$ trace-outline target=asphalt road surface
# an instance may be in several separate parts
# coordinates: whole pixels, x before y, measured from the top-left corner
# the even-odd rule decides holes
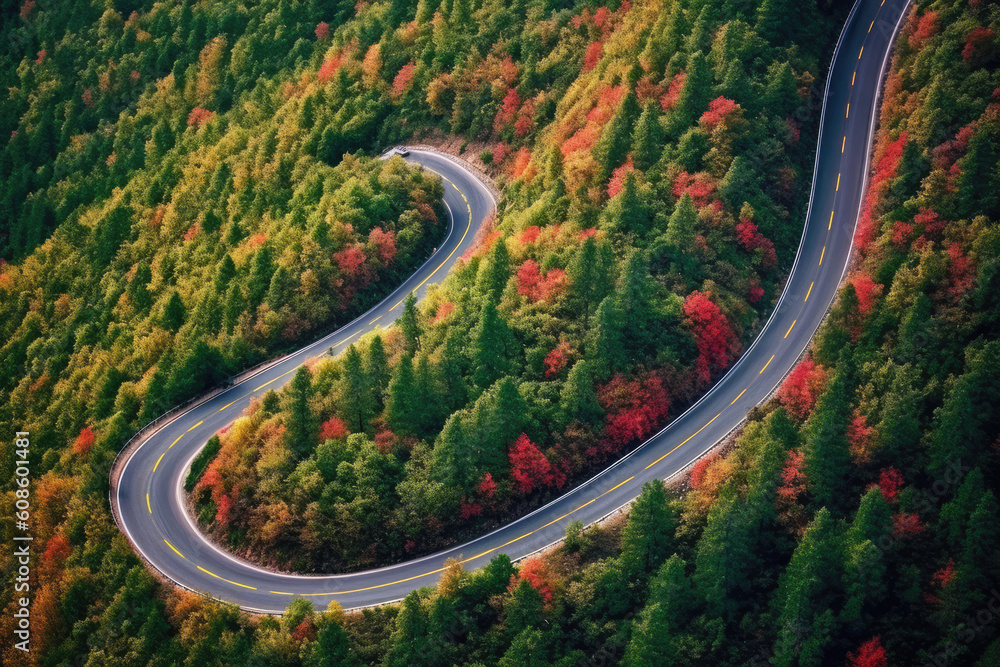
[[[458,557],[468,570],[480,567],[501,552],[516,560],[562,539],[567,524],[577,519],[586,524],[608,515],[633,499],[647,480],[667,478],[682,470],[730,432],[785,377],[808,344],[836,294],[850,256],[853,235],[865,186],[878,96],[894,38],[910,0],[858,0],[839,40],[825,94],[810,206],[798,254],[776,309],[752,346],[723,378],[697,403],[634,452],[568,493],[514,522],[474,540],[439,553],[387,567],[352,574],[319,576],[277,574],[254,566],[209,543],[184,508],[182,483],[192,460],[211,435],[233,421],[252,398],[286,383],[300,364],[333,348],[338,353],[367,330],[390,324],[402,312],[402,299],[413,289],[419,294],[441,279],[473,241],[477,227],[496,205],[487,189],[472,174],[441,155],[413,150],[408,159],[443,176],[451,228],[442,248],[388,298],[351,323],[173,419],[130,452],[111,495],[119,522],[133,545],[156,570],[183,587],[257,611],[281,613],[296,595],[308,598],[319,610],[335,599],[348,609],[399,600],[413,589],[436,584],[447,558]]]

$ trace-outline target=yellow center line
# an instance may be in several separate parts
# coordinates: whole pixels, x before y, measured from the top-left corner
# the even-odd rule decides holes
[[[376,317],[369,322],[369,325],[374,324],[374,322],[375,322],[383,317],[384,316],[380,315]]]
[[[153,471],[155,473],[160,462],[164,456],[166,452],[165,452],[161,454],[161,455],[154,466]]]
[[[797,319],[795,319],[790,326],[784,337],[786,339],[792,330],[797,321]]]
[[[842,154],[844,153],[846,145],[846,135],[845,135],[842,142]]]
[[[170,542],[165,539],[164,540],[164,541],[170,549],[174,551],[176,554],[182,558],[186,559]]]
[[[668,452],[651,463],[644,469],[648,469],[655,465],[675,451],[696,436],[721,415],[721,411],[700,429]]]
[[[182,434],[176,438],[168,447],[168,449],[172,448],[182,437],[183,439],[184,434]]]
[[[874,25],[874,20],[873,20],[868,30],[869,34],[870,33]]]
[[[192,431],[203,423],[203,419],[202,421],[200,421],[188,429],[188,432]]]
[[[862,56],[864,48],[864,46],[862,46],[859,52],[859,54],[858,59],[860,60]]]
[[[295,372],[298,368],[298,365],[296,367],[281,375],[255,388],[253,391],[254,392],[258,391],[279,379],[280,379],[291,373]],[[334,345],[340,345],[338,343]]]
[[[804,302],[808,301],[809,295],[811,294],[811,290],[814,284],[812,281],[805,297]]]
[[[834,216],[834,211],[831,211],[830,219],[829,222],[828,227],[828,231],[832,228],[832,224]]]
[[[841,173],[838,173],[837,181],[835,191],[838,192],[839,192],[839,188],[841,177]]]
[[[220,408],[219,411],[223,411],[234,404],[236,402],[241,399],[237,399],[232,402]]]
[[[511,540],[503,544],[465,559],[460,560],[459,564],[467,563],[504,548],[558,522],[619,488],[633,479],[634,476],[627,479],[591,500],[582,504],[574,509],[534,530]],[[333,591],[322,593],[302,593],[302,597],[315,596],[340,595],[352,594],[404,583],[420,578],[444,572],[446,568],[442,567],[431,571],[396,581],[359,589],[343,591]],[[272,593],[279,594],[283,593],[272,591]]]
[[[824,245],[821,252],[821,257],[819,261],[819,265],[821,266],[825,255],[825,245]]]
[[[152,514],[151,510],[150,499],[148,492],[146,495],[147,508],[150,514]]]
[[[276,591],[270,591],[268,592],[272,594],[283,595],[293,595],[293,593],[284,592]]]
[[[200,566],[197,566],[198,569],[210,575],[219,579],[227,582],[234,585],[253,590],[258,590],[254,587],[238,583],[222,577],[211,572],[205,569]]]
[[[769,365],[770,363],[773,359],[775,355],[772,355],[771,357],[761,370],[760,372],[759,370],[759,374],[762,374],[766,369]]]
[[[852,76],[852,80],[851,85],[852,87],[855,83],[856,75],[857,73],[856,70]]]
[[[849,118],[850,105],[848,102],[845,117],[845,118]]]
[[[730,405],[733,405],[743,395],[747,389],[745,387],[745,389],[741,391],[739,395],[732,401]]]

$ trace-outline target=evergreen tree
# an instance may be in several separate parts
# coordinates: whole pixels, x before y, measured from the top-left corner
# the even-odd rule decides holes
[[[610,246],[606,243],[599,244],[593,237],[588,237],[570,261],[567,271],[570,281],[569,294],[575,310],[583,313],[583,323],[584,331],[588,328],[590,313],[607,295],[610,290],[612,282],[611,277],[613,260]]]
[[[472,351],[473,369],[473,381],[480,390],[487,388],[500,378],[511,373],[513,366],[513,356],[515,352],[515,344],[513,333],[499,313],[493,301],[488,299],[482,309],[479,325],[474,333],[474,339]]]
[[[666,487],[660,479],[646,483],[630,510],[628,520],[622,534],[622,541],[620,561],[628,579],[633,585],[644,583],[647,577],[661,565],[673,549],[676,524],[666,491]]]
[[[381,336],[375,335],[369,345],[366,367],[366,373],[369,378],[378,410],[382,409],[384,402],[384,396],[389,384],[390,376],[387,357]]]
[[[698,220],[698,214],[693,201],[688,194],[684,193],[670,216],[667,228],[663,236],[664,241],[683,252],[688,252],[692,251]]]
[[[827,606],[824,596],[825,589],[837,581],[842,570],[842,558],[836,523],[825,508],[821,508],[806,530],[779,582],[775,603],[778,637],[773,664],[785,666],[800,665],[817,666],[822,663],[825,649],[835,628],[834,612]]]
[[[347,350],[344,357],[343,384],[343,394],[346,405],[341,406],[343,411],[352,427],[353,431],[358,433],[363,432],[368,421],[375,413],[374,397],[372,391],[370,379],[366,374],[362,357],[356,346],[352,344]]]
[[[399,614],[395,620],[395,628],[389,641],[389,649],[385,659],[385,667],[409,667],[415,664],[420,664],[420,658],[425,655],[428,647],[427,630],[427,615],[417,591],[413,591],[404,598]]]
[[[493,245],[487,258],[483,263],[479,271],[477,283],[480,292],[486,300],[491,300],[498,304],[511,274],[510,259],[506,244],[503,239],[498,239]]]
[[[846,496],[846,485],[850,467],[850,458],[846,434],[847,423],[851,416],[851,399],[855,382],[853,360],[849,352],[841,354],[841,361],[826,391],[819,397],[805,430],[804,458],[806,473],[810,483],[810,490],[819,504],[829,508],[839,508],[844,505]]]
[[[613,170],[625,162],[627,153],[632,143],[632,136],[633,128],[641,112],[640,105],[633,89],[629,89],[619,107],[603,131],[600,141],[594,147],[593,155],[598,167],[597,172],[597,178],[601,181],[605,181],[610,177]]]
[[[184,323],[186,316],[186,309],[182,301],[178,292],[174,290],[165,305],[162,320],[164,328],[176,333]]]
[[[605,212],[606,227],[611,231],[620,234],[634,234],[641,237],[647,233],[652,221],[651,211],[645,200],[650,199],[649,187],[641,187],[637,173],[632,171],[625,176],[623,189],[609,204]]]
[[[312,374],[306,366],[300,366],[293,377],[287,389],[283,394],[283,409],[288,415],[286,422],[288,447],[297,457],[302,458],[309,455],[315,447],[318,434],[318,420],[315,413],[311,408],[310,401],[312,394]]]
[[[660,568],[650,586],[649,600],[639,616],[632,635],[626,647],[622,662],[623,667],[658,667],[664,665],[683,664],[681,657],[684,645],[683,633],[690,614],[693,593],[685,571],[685,562],[674,553]]]
[[[656,163],[663,149],[664,139],[662,128],[659,121],[660,114],[657,103],[652,100],[647,102],[637,123],[632,144],[633,165],[641,171],[646,171]]]
[[[411,291],[404,301],[403,311],[399,319],[401,330],[404,336],[406,354],[410,355],[411,357],[415,355],[420,346],[420,337],[422,333],[416,308],[416,300],[415,296]]]
[[[267,295],[267,304],[273,310],[277,311],[292,298],[294,287],[294,279],[288,269],[279,265],[273,274],[270,283]]]
[[[605,298],[598,307],[595,326],[588,336],[586,348],[588,358],[594,370],[594,376],[599,380],[605,379],[622,368],[624,362],[623,347],[623,334],[624,324],[619,302],[613,294]]]
[[[417,393],[412,358],[409,354],[404,354],[394,372],[389,387],[389,401],[387,414],[390,425],[394,432],[414,434],[419,432],[419,426],[416,422],[416,416],[419,404],[427,398]]]
[[[559,425],[563,428],[573,421],[578,420],[584,423],[595,423],[604,414],[598,402],[594,386],[594,381],[586,360],[579,360],[571,368],[560,395],[559,410],[557,418]]]

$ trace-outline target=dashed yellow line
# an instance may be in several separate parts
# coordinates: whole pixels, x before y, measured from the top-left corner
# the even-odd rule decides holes
[[[761,370],[760,372],[759,370],[759,374],[762,374],[766,369],[774,358],[775,355],[772,355],[771,357]]]
[[[846,135],[845,135],[842,142],[842,154],[844,153],[846,145]]]
[[[148,494],[147,492],[146,497],[147,508],[150,514],[152,514],[150,502],[150,498],[149,493]]]
[[[784,337],[786,340],[795,325],[797,321],[797,319],[795,319],[790,326]]]
[[[839,187],[841,179],[841,173],[838,173],[837,181],[835,189],[836,192],[839,192]],[[831,220],[832,218],[832,213],[831,215]]]
[[[745,389],[741,391],[739,395],[732,401],[730,405],[734,405],[736,401],[740,399],[747,389],[745,387]]]
[[[814,282],[811,282],[810,286],[805,297],[804,302],[807,302],[810,294],[811,294],[811,289],[813,288]]]
[[[653,462],[647,465],[645,469],[648,469],[655,465],[692,439],[718,418],[722,414],[720,412],[702,427],[697,431],[675,447]]]
[[[852,76],[852,79],[851,86],[855,86],[855,82],[857,71],[855,71]]]
[[[821,266],[823,262],[823,259],[825,255],[825,245],[824,245],[821,252],[821,257],[819,261],[819,266]]]
[[[371,325],[374,324],[374,323],[383,317],[381,314],[373,319],[367,324]]]
[[[183,439],[184,434],[182,434],[176,438],[168,447],[168,449],[172,448],[182,437]]]
[[[197,566],[198,569],[214,577],[227,582],[228,583],[245,588],[252,590],[257,590],[257,588],[243,584],[227,579],[209,571],[204,568]]]
[[[155,473],[160,462],[165,455],[166,452],[165,452],[161,454],[161,455],[154,466],[153,471]]]
[[[189,432],[193,430],[199,426],[203,423],[203,419],[202,421],[200,421],[191,427],[189,428],[187,432]]]
[[[874,20],[873,20],[868,30],[868,33],[870,33],[874,25]]]
[[[170,542],[165,539],[163,540],[167,545],[171,550],[172,550],[179,556],[182,558],[186,559],[184,555],[179,552]]]
[[[849,118],[850,104],[848,102],[845,117],[845,118]]]
[[[272,594],[283,595],[294,595],[293,593],[276,591],[270,591],[268,592]]]
[[[524,534],[496,547],[459,561],[459,564],[467,563],[504,548],[558,522],[619,488],[632,480],[634,476],[627,479],[605,492],[557,518],[532,531]],[[353,590],[341,591],[333,591],[322,593],[302,593],[302,597],[352,594],[395,585],[443,572],[446,568],[442,567],[434,570],[396,581]],[[284,594],[279,592],[275,594]]]
[[[828,225],[828,231],[832,228],[832,224],[834,217],[834,211],[831,211],[830,219]]]
[[[864,46],[862,46],[859,52],[859,54],[858,59],[860,60],[862,56],[864,48]]]
[[[237,399],[232,402],[220,408],[219,411],[223,411],[234,404],[235,403],[241,399]]]
[[[282,378],[298,370],[298,365],[296,367],[269,381],[255,388],[253,392],[259,391],[261,389],[269,385],[277,380]],[[334,344],[336,345],[340,343]]]

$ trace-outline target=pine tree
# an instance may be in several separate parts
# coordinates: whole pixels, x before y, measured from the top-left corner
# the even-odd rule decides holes
[[[512,332],[498,311],[493,301],[489,298],[482,308],[480,323],[475,332],[472,352],[473,368],[473,383],[482,390],[490,386],[499,379],[512,371],[512,361],[515,350],[515,343]]]
[[[381,336],[375,335],[369,345],[366,367],[366,373],[369,378],[377,405],[377,410],[381,410],[384,405],[384,396],[389,384],[390,376],[387,357]]]
[[[524,630],[537,627],[542,622],[542,614],[543,600],[541,594],[526,580],[521,580],[514,589],[504,608],[505,621],[504,625],[508,634],[516,637]]]
[[[492,386],[477,400],[472,409],[467,436],[469,449],[474,459],[475,467],[483,472],[490,472],[496,480],[505,475],[509,467],[508,452],[509,447],[528,427],[529,412],[528,407],[517,386],[511,378],[505,377]]]
[[[586,348],[587,356],[593,368],[595,378],[603,380],[621,369],[624,365],[623,344],[623,333],[624,325],[620,305],[616,297],[612,295],[605,298],[598,308],[596,315],[596,325],[588,335]]]
[[[451,488],[465,489],[468,485],[470,464],[462,414],[461,412],[456,412],[449,418],[434,445],[431,466],[433,479]]]
[[[253,308],[262,303],[270,285],[274,271],[270,248],[265,244],[254,254],[253,265],[250,276],[248,299],[249,305]],[[238,228],[238,224],[233,222],[231,228]]]
[[[819,398],[805,429],[804,457],[806,473],[810,483],[810,490],[820,504],[829,508],[839,508],[845,504],[847,480],[850,468],[850,457],[846,434],[847,424],[851,417],[850,401],[855,381],[854,376],[853,359],[848,351],[841,355],[841,362],[827,389]]]
[[[418,433],[419,425],[415,423],[416,419],[417,406],[421,399],[417,392],[412,359],[408,354],[404,354],[394,372],[389,387],[389,401],[387,414],[391,428],[398,433]]]
[[[148,289],[148,286],[152,279],[152,272],[147,262],[141,262],[137,265],[135,274],[129,286],[131,300],[137,311],[141,313],[149,309],[153,303],[153,299]]]
[[[398,615],[395,620],[395,628],[389,641],[389,649],[385,659],[385,667],[409,667],[414,664],[420,664],[420,659],[426,654],[428,646],[427,631],[427,615],[417,591],[413,591],[405,597]]]
[[[221,294],[226,292],[231,280],[236,276],[237,272],[236,266],[232,259],[231,255],[226,254],[220,264],[216,275],[215,284],[216,291]]]
[[[640,494],[631,507],[626,525],[622,533],[621,554],[619,558],[628,581],[635,582],[642,582],[664,562],[673,549],[676,523],[663,482],[657,479],[644,485]]]
[[[315,447],[318,434],[318,420],[310,405],[310,401],[312,394],[312,378],[311,373],[307,367],[300,365],[283,396],[283,409],[288,415],[286,422],[288,447],[299,459],[309,455]]]
[[[640,186],[639,178],[636,172],[632,171],[625,176],[623,189],[608,205],[605,212],[605,225],[609,231],[621,234],[634,234],[641,237],[648,233],[652,220],[651,211],[645,200],[650,198],[649,188]]]
[[[798,93],[798,88],[790,62],[775,63],[770,67],[765,95],[768,110],[777,116],[782,117],[793,113],[802,102],[801,98]]]
[[[842,555],[835,522],[826,508],[821,508],[807,528],[788,565],[781,575],[775,601],[775,609],[778,628],[778,640],[773,664],[815,666],[821,664],[825,647],[835,626],[832,612],[823,602],[823,590],[838,580],[842,567]]]
[[[462,333],[455,327],[449,334],[444,344],[439,367],[439,372],[445,387],[445,394],[443,398],[444,412],[449,413],[464,405],[468,397],[465,380],[461,338]]]
[[[186,309],[182,301],[178,292],[174,289],[165,306],[162,319],[164,327],[173,332],[178,331],[185,321],[186,315]]]
[[[612,171],[624,162],[631,143],[633,127],[641,112],[637,97],[631,88],[626,94],[620,106],[606,126],[599,141],[594,147],[593,156],[598,166],[597,177],[602,182],[607,180],[611,175]]]
[[[675,208],[669,219],[667,229],[664,233],[663,238],[666,243],[675,247],[682,252],[690,252],[693,248],[698,220],[698,214],[693,201],[688,193],[684,193]]]
[[[743,501],[731,487],[725,486],[709,511],[706,526],[697,544],[693,581],[700,595],[707,602],[709,613],[715,616],[729,616],[734,612],[739,601],[745,598],[749,583],[748,579],[756,559],[751,550],[752,539],[751,532],[752,528],[742,515]]]
[[[342,407],[344,413],[352,427],[352,431],[359,433],[365,431],[365,425],[375,412],[375,403],[370,380],[365,371],[362,355],[353,343],[347,350],[344,357],[343,384],[343,395],[345,403]]]
[[[267,304],[273,310],[277,311],[290,300],[293,294],[294,286],[294,279],[288,269],[279,265],[273,274],[270,283],[267,295]]]
[[[399,319],[400,327],[404,337],[406,354],[410,355],[411,357],[415,355],[420,346],[420,337],[423,333],[419,323],[419,318],[416,306],[416,300],[415,296],[411,291],[404,301],[403,311]]]
[[[508,249],[503,239],[498,239],[494,244],[486,260],[480,268],[477,280],[479,290],[486,300],[492,300],[498,304],[511,274],[510,259]]]
[[[613,263],[610,245],[606,243],[599,244],[593,237],[588,237],[570,261],[567,272],[571,282],[569,290],[569,294],[575,310],[583,313],[583,329],[588,329],[590,313],[607,295],[611,288]]]
[[[575,419],[585,423],[595,423],[604,414],[598,402],[594,386],[594,382],[587,360],[578,360],[570,370],[566,381],[561,391],[557,419],[560,426],[564,428]]]
[[[656,102],[652,100],[647,102],[638,121],[635,131],[632,146],[633,165],[641,171],[646,171],[656,163],[662,153],[664,142],[663,132],[659,120],[660,113]]]
[[[682,633],[689,618],[693,593],[685,571],[685,562],[674,553],[660,568],[650,586],[649,600],[639,616],[632,635],[626,647],[622,662],[623,667],[656,667],[681,663],[680,654],[683,649]]]

